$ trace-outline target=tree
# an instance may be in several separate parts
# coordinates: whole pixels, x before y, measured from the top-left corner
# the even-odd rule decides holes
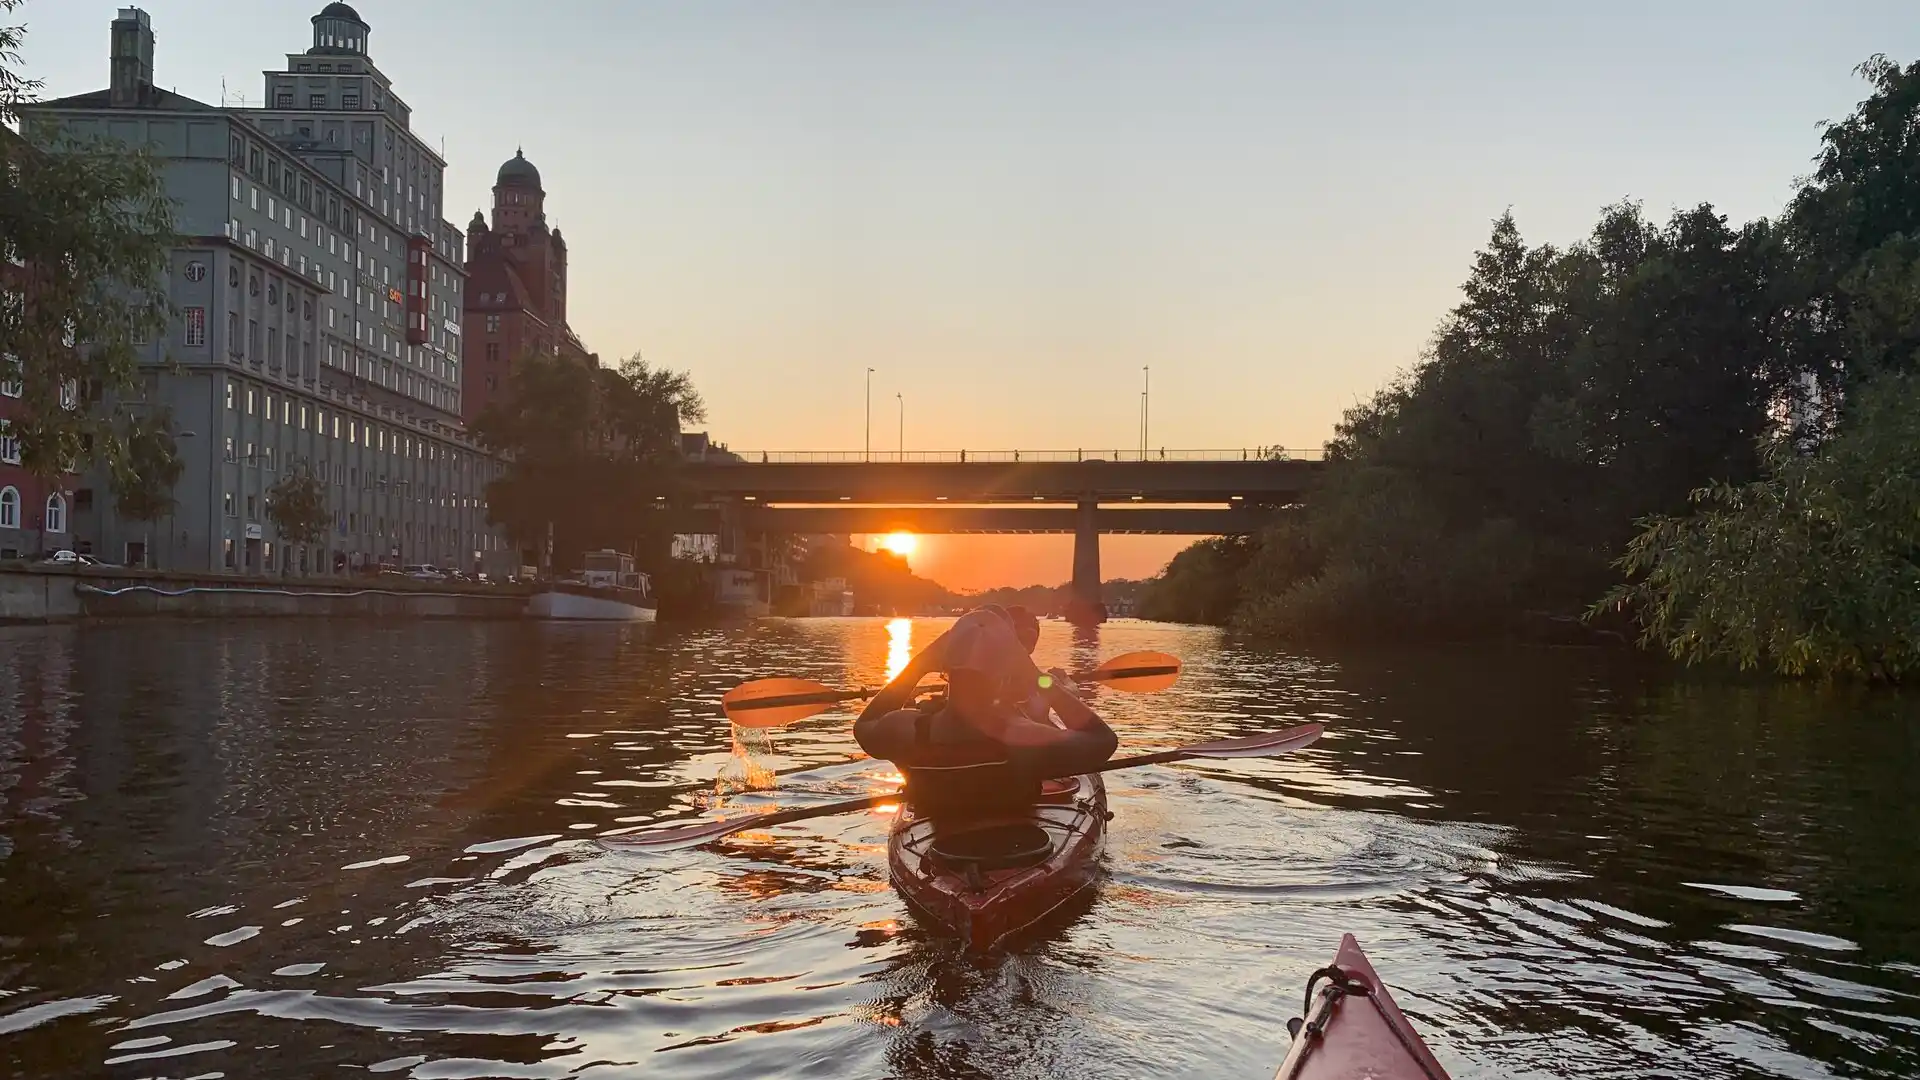
[[[169,316],[163,276],[175,243],[174,212],[155,156],[110,140],[74,139],[49,121],[35,119],[17,134],[22,107],[33,101],[40,83],[18,74],[23,26],[0,26],[0,248],[0,259],[22,262],[17,287],[0,292],[0,380],[23,383],[25,414],[10,423],[20,441],[24,465],[40,477],[55,481],[91,457],[119,469],[128,451],[129,432],[104,411],[86,407],[103,396],[132,388],[137,368],[136,344],[165,334]],[[0,13],[13,13],[23,0],[0,0]]]
[[[1244,537],[1216,537],[1200,541],[1177,554],[1159,577],[1150,582],[1141,598],[1139,613],[1142,618],[1161,621],[1225,625],[1233,615],[1239,596],[1239,580],[1251,554],[1250,542]]]
[[[110,471],[110,483],[119,515],[124,519],[144,523],[143,548],[147,565],[155,565],[150,531],[152,524],[173,512],[175,505],[174,489],[185,467],[178,453],[169,412],[163,408],[144,420],[131,418],[126,421],[125,452]]]
[[[675,501],[681,425],[705,419],[705,408],[688,375],[651,367],[637,354],[610,370],[563,358],[534,354],[514,363],[505,394],[474,420],[473,432],[485,445],[511,459],[507,470],[488,486],[489,523],[503,525],[518,545],[544,546],[551,528],[556,561],[569,562],[584,551],[607,546],[631,550],[640,564],[653,570],[665,566],[673,528],[664,508]]]
[[[326,484],[314,472],[309,462],[303,459],[292,464],[267,492],[267,517],[273,522],[283,543],[301,544],[304,562],[305,548],[322,537],[332,520]],[[283,557],[283,576],[287,564]]]
[[[1594,610],[1626,609],[1642,620],[1643,642],[1689,663],[1712,661],[1795,676],[1822,674],[1896,680],[1920,672],[1920,375],[1888,373],[1858,387],[1846,427],[1816,453],[1800,454],[1788,439],[1767,446],[1770,476],[1749,485],[1717,484],[1695,492],[1695,513],[1653,518],[1632,542],[1617,565],[1630,580],[1612,589]]]

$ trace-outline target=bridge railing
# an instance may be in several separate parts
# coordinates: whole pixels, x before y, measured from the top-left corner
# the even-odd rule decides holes
[[[864,451],[785,451],[731,450],[747,463],[961,463],[1158,462],[1216,462],[1278,460],[1320,460],[1325,456],[1321,448],[1250,447],[1233,449],[1150,449],[1143,455],[1139,450],[1089,449],[1055,450],[964,450]]]

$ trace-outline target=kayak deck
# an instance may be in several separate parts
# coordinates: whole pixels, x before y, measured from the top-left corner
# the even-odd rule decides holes
[[[1451,1080],[1404,1016],[1352,934],[1344,934],[1332,967],[1315,972],[1309,981],[1307,1011],[1303,1021],[1293,1021],[1294,1041],[1274,1080]]]
[[[1093,884],[1109,816],[1103,779],[1095,773],[1049,782],[1040,800],[1029,811],[970,820],[963,830],[936,830],[934,822],[915,813],[910,805],[901,807],[889,832],[889,865],[894,886],[915,909],[963,939],[972,950],[984,952],[1049,915]],[[945,858],[935,848],[951,837],[969,835],[985,830],[1021,831],[1045,838],[1044,850],[1025,865],[997,868],[990,862],[974,868]]]

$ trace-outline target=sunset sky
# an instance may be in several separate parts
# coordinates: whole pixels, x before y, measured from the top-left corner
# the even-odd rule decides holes
[[[590,0],[361,0],[374,58],[414,110],[415,129],[450,159],[448,217],[463,228],[518,145],[543,172],[550,216],[570,240],[572,324],[607,361],[636,352],[693,375],[710,405],[709,430],[736,449],[859,449],[865,441],[863,379],[872,366],[873,447],[896,448],[902,395],[907,449],[1134,447],[1143,365],[1153,367],[1151,446],[1175,448],[1316,447],[1344,409],[1418,356],[1497,214],[1511,207],[1530,240],[1578,240],[1603,204],[1631,196],[1655,216],[1707,200],[1737,220],[1777,213],[1817,148],[1818,121],[1843,116],[1866,91],[1849,69],[1876,51],[1910,62],[1920,51],[1911,3],[1344,4],[1071,2],[942,4]],[[150,0],[159,84],[214,104],[225,86],[259,104],[262,71],[305,48],[320,0]],[[51,97],[104,87],[113,1],[28,0],[25,64]],[[955,588],[1065,580],[1069,537],[926,539],[915,567]],[[1152,574],[1181,541],[1111,537],[1104,548],[1107,577]]]

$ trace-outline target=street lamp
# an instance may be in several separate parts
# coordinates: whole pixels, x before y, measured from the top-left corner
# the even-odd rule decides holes
[[[867,366],[866,371],[866,424],[865,449],[862,459],[870,461],[871,449],[871,376],[876,369]]]
[[[173,539],[177,501],[173,497],[170,489],[169,494],[168,523],[168,561],[173,562],[172,556],[176,553]],[[178,440],[187,439],[196,437],[196,432],[189,430],[185,430],[175,433],[174,438]],[[149,569],[158,569],[153,562],[153,556],[151,552],[146,552],[144,557]]]
[[[903,394],[896,392],[896,398],[899,404],[899,419],[898,456],[900,461],[904,462],[904,401]]]
[[[1143,389],[1141,403],[1140,442],[1140,458],[1144,461],[1147,456],[1150,395],[1150,366],[1143,366]]]

